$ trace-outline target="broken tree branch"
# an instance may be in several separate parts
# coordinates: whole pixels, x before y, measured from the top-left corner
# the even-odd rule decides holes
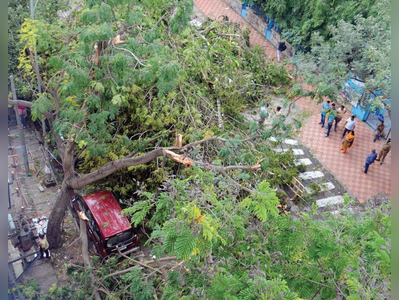
[[[148,65],[143,64],[139,58],[131,51],[127,49],[119,47],[116,47],[114,43],[112,43],[113,47],[119,50],[122,50],[127,52],[130,53],[141,66],[145,67]]]

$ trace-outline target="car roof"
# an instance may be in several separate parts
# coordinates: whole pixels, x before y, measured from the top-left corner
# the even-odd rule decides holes
[[[126,216],[122,214],[120,205],[119,204],[110,191],[97,191],[89,194],[83,197],[84,200],[92,213],[104,236],[106,238],[129,229],[131,228],[131,224]]]

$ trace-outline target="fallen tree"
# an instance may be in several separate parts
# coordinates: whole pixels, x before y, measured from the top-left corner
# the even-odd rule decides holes
[[[48,136],[62,164],[63,178],[58,199],[50,215],[47,235],[51,248],[61,247],[60,225],[64,217],[73,191],[107,180],[114,190],[122,194],[133,193],[135,188],[124,179],[119,185],[111,181],[115,173],[130,177],[145,178],[157,172],[157,167],[152,165],[152,161],[162,161],[160,183],[166,175],[165,165],[172,172],[174,167],[167,163],[168,159],[187,166],[194,165],[221,173],[235,182],[234,176],[227,173],[236,170],[251,172],[267,165],[263,152],[256,149],[255,140],[265,140],[281,128],[284,136],[289,136],[291,128],[280,119],[274,121],[273,128],[264,132],[254,123],[251,128],[234,118],[240,118],[239,113],[249,102],[259,101],[265,93],[286,93],[291,81],[285,70],[267,62],[260,48],[248,48],[238,27],[228,21],[211,23],[197,29],[187,25],[192,8],[192,1],[187,0],[155,5],[148,3],[133,4],[128,1],[119,3],[89,2],[72,14],[65,23],[49,24],[39,20],[26,20],[22,27],[20,37],[25,46],[20,55],[20,66],[27,81],[38,78],[44,91],[34,102],[9,99],[9,103],[30,107],[33,118],[46,118],[53,129]],[[32,52],[36,49],[40,58],[40,73],[34,62]],[[250,185],[235,183],[249,193],[253,190]],[[245,94],[239,93],[237,86],[248,86]],[[175,136],[181,138],[175,145]],[[221,120],[225,123],[221,129]]]

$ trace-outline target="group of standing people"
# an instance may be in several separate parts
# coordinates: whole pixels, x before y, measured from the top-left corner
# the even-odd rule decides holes
[[[347,111],[342,104],[338,110],[335,106],[335,103],[332,103],[328,100],[322,104],[321,119],[319,123],[323,129],[325,127],[325,123],[327,120],[327,130],[325,133],[325,137],[329,137],[332,127],[335,122],[334,131],[336,133],[338,123],[341,121]],[[341,150],[344,154],[352,146],[355,138],[355,130],[356,124],[355,115],[350,116],[344,124],[344,130],[342,135],[343,141],[341,146]],[[376,149],[372,149],[372,153],[368,155],[366,159],[364,169],[364,173],[367,174],[368,169],[370,165],[376,161],[380,161],[380,165],[382,165],[386,156],[391,149],[391,140],[390,138],[384,143],[377,157]],[[373,141],[376,142],[380,137],[384,137],[384,129],[385,127],[383,119],[377,126]]]
[[[335,122],[334,128],[334,132],[336,132],[338,123],[341,121],[347,111],[345,107],[342,104],[337,110],[335,103],[330,104],[330,100],[328,100],[322,104],[321,119],[319,123],[323,129],[325,126],[325,122],[327,119],[327,130],[324,137],[328,137],[332,128]],[[349,131],[353,130],[357,122],[353,120],[355,116],[350,117],[352,118],[348,118],[344,125],[345,129],[343,136]]]

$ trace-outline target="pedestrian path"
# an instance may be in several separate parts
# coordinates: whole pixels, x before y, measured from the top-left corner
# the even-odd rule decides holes
[[[332,132],[328,138],[324,137],[325,129],[320,128],[317,124],[320,120],[320,114],[321,106],[306,96],[296,101],[296,105],[304,111],[306,111],[311,115],[304,123],[299,136],[300,141],[307,147],[313,150],[316,157],[351,193],[359,202],[364,202],[381,191],[385,191],[391,197],[391,188],[390,184],[391,172],[391,151],[387,156],[383,165],[379,165],[378,162],[370,166],[368,173],[364,175],[363,168],[365,159],[372,149],[376,147],[377,153],[382,146],[383,141],[372,142],[372,138],[373,130],[365,123],[358,120],[355,130],[356,137],[353,146],[345,155],[340,152],[342,127],[346,120],[340,121],[338,133]],[[250,36],[250,41],[251,45],[260,45],[271,59],[276,59],[276,48],[270,43],[238,14],[232,9],[222,0],[194,0],[195,6],[212,20],[221,19],[222,16],[227,16],[229,20],[251,29]],[[294,149],[294,155],[304,155],[298,149]],[[304,85],[309,91],[313,87]],[[276,150],[279,151],[289,151],[287,150]]]
[[[41,184],[40,173],[44,173],[45,161],[44,153],[40,144],[33,126],[23,129],[25,141],[25,146],[29,168],[29,172],[33,175],[28,175],[23,163],[23,155],[21,143],[19,136],[20,133],[13,122],[12,126],[9,125],[9,144],[8,167],[10,173],[13,172],[12,181],[9,185],[10,191],[9,198],[11,205],[8,211],[16,227],[20,226],[18,215],[23,213],[28,219],[40,217],[49,217],[52,208],[57,198],[57,187],[49,187],[44,189]],[[48,260],[36,260],[27,271],[26,267],[28,259],[23,259],[25,272],[20,283],[23,283],[29,280],[35,281],[43,292],[47,292],[53,285],[57,285],[58,281],[52,263]],[[12,253],[14,249],[10,244],[16,237],[9,239],[9,244],[8,251]],[[27,254],[37,251],[37,247],[32,246],[30,250],[23,254]],[[17,273],[21,275],[21,268],[18,267]],[[65,230],[69,225],[63,225]],[[19,252],[17,256],[13,258],[20,258]],[[56,256],[52,254],[54,261]]]
[[[317,113],[310,118],[309,122],[305,124],[300,134],[300,138],[304,145],[313,150],[315,155],[320,162],[334,174],[361,203],[382,191],[386,192],[388,196],[391,196],[391,151],[386,157],[383,166],[376,162],[370,166],[368,173],[364,175],[364,163],[367,156],[374,147],[378,153],[385,141],[381,141],[373,142],[373,132],[367,124],[358,120],[355,130],[355,139],[353,145],[345,154],[340,151],[342,140],[343,127],[344,119],[339,125],[336,132],[332,131],[327,139],[324,135],[325,130],[318,125],[319,119],[319,114]]]
[[[313,195],[314,193],[313,189],[308,186],[307,187],[307,183],[315,183],[315,179],[321,179],[321,182],[317,185],[321,192],[330,192],[328,197],[316,200],[316,205],[320,208],[324,208],[329,206],[338,205],[344,203],[344,199],[342,195],[335,191],[335,185],[331,182],[324,182],[323,179],[326,176],[323,172],[316,170],[314,171],[309,171],[301,172],[297,179],[305,186],[305,190],[308,195]],[[302,165],[307,166],[312,166],[313,164],[312,160],[307,157],[303,158],[296,158],[294,162],[296,166]],[[289,147],[293,145],[299,145],[298,140],[288,139],[283,140],[281,145],[287,146]],[[305,155],[304,151],[301,149],[291,149],[296,156]],[[290,150],[289,148],[278,148],[274,150],[277,152],[286,152]],[[277,140],[274,136],[268,139],[273,142],[277,142]]]

